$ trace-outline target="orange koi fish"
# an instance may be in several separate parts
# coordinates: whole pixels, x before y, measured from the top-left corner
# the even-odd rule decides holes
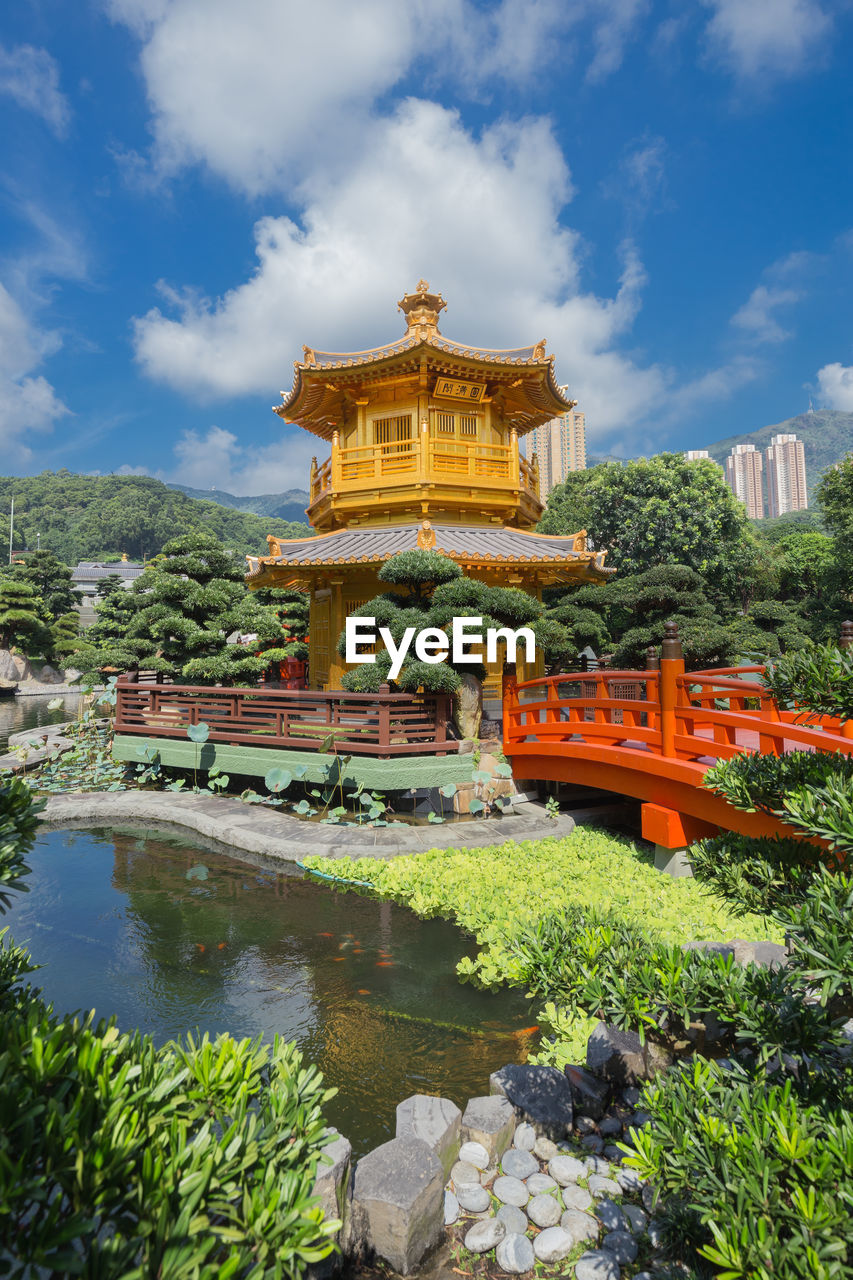
[[[226,945],[226,941],[225,943],[224,941],[219,943],[217,949],[221,950],[225,949]]]
[[[203,953],[206,951],[205,945],[200,943],[196,943],[195,945],[200,952]]]
[[[317,934],[317,936],[325,938],[330,938],[334,937],[334,934],[330,932],[322,932]]]

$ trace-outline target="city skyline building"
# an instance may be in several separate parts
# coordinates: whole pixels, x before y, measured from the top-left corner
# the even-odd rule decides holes
[[[687,461],[694,461],[704,459],[711,459],[711,455],[707,449],[703,450],[690,450],[686,451],[684,456]]]
[[[522,443],[524,454],[530,462],[536,456],[538,466],[540,499],[544,502],[555,486],[565,480],[570,472],[586,469],[585,415],[574,403],[567,412],[534,428]]]
[[[726,482],[733,493],[745,506],[748,517],[754,519],[764,518],[764,501],[762,477],[763,464],[761,452],[752,444],[742,444],[734,447],[726,460],[725,469]]]
[[[778,516],[790,511],[807,509],[808,505],[804,451],[804,445],[795,434],[779,434],[771,438],[771,444],[765,449],[765,456],[768,496],[768,513],[770,517]]]

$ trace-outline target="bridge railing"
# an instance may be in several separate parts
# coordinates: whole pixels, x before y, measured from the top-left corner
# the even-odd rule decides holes
[[[612,746],[627,742],[636,742],[659,751],[661,745],[659,675],[658,671],[604,671],[564,674],[532,679],[518,684],[507,682],[504,699],[504,739],[509,742],[520,742],[532,736],[542,742],[562,742],[577,738],[602,746]],[[617,696],[616,686],[630,686],[633,696]]]

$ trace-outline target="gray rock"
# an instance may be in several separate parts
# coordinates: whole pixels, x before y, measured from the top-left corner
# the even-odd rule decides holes
[[[634,1234],[640,1234],[645,1231],[648,1220],[646,1213],[637,1206],[627,1203],[623,1203],[621,1207],[624,1215],[628,1222],[629,1228]]]
[[[19,672],[17,667],[9,650],[0,648],[0,679],[13,683],[16,683],[19,679]]]
[[[458,1160],[472,1165],[479,1170],[484,1170],[488,1167],[489,1161],[489,1155],[485,1147],[476,1142],[466,1142],[461,1145],[458,1155]]]
[[[528,1123],[524,1122],[517,1126],[513,1139],[513,1145],[517,1148],[529,1152],[534,1150],[537,1139],[535,1129]]]
[[[444,1202],[444,1222],[446,1226],[453,1225],[459,1217],[460,1211],[460,1205],[458,1199],[450,1189],[445,1191]]]
[[[584,1212],[593,1205],[593,1197],[586,1188],[573,1184],[562,1188],[562,1199],[566,1209]]]
[[[608,1161],[598,1156],[590,1156],[585,1158],[584,1163],[589,1173],[609,1178],[612,1174],[612,1169]]]
[[[617,1116],[606,1116],[599,1122],[599,1132],[602,1137],[606,1137],[620,1135],[623,1127],[622,1122]]]
[[[551,1160],[548,1165],[548,1172],[560,1185],[565,1186],[576,1183],[579,1178],[585,1178],[588,1172],[586,1166],[580,1159],[567,1155],[558,1155]]]
[[[457,1161],[452,1167],[450,1173],[450,1179],[452,1182],[455,1190],[457,1190],[462,1186],[468,1184],[480,1185],[480,1172],[475,1166],[463,1161]]]
[[[603,1139],[596,1134],[592,1134],[583,1137],[580,1144],[587,1150],[597,1153],[601,1153],[604,1148],[604,1144]]]
[[[591,1193],[595,1196],[605,1196],[622,1195],[622,1190],[618,1183],[613,1179],[603,1177],[599,1175],[591,1175],[588,1180],[588,1187]]]
[[[650,1078],[658,1071],[669,1065],[671,1058],[661,1049],[647,1041],[644,1046],[635,1032],[624,1031],[599,1021],[589,1038],[587,1045],[587,1067],[594,1073],[618,1087],[633,1085]]]
[[[321,1161],[317,1169],[313,1191],[313,1195],[318,1196],[326,1219],[341,1219],[341,1227],[334,1237],[335,1243],[345,1252],[349,1243],[352,1225],[348,1192],[352,1150],[350,1142],[334,1130],[329,1130],[330,1141],[323,1149]],[[312,1273],[317,1280],[332,1273],[334,1266],[334,1255],[314,1265]]]
[[[619,1163],[625,1158],[625,1154],[620,1147],[614,1144],[607,1144],[604,1148],[603,1155],[611,1162]]]
[[[354,1229],[367,1246],[403,1275],[411,1273],[431,1249],[437,1245],[444,1232],[444,1173],[440,1160],[423,1139],[408,1137],[392,1139],[358,1161],[355,1170],[352,1205]]]
[[[506,1272],[513,1274],[523,1274],[532,1270],[535,1264],[535,1258],[533,1246],[530,1240],[523,1234],[509,1234],[497,1245],[496,1256],[497,1264]]]
[[[664,1241],[664,1232],[662,1223],[657,1220],[653,1219],[649,1222],[647,1230],[648,1239],[653,1248],[657,1249],[661,1247]]]
[[[488,1152],[490,1162],[495,1164],[512,1140],[517,1122],[516,1113],[511,1103],[504,1096],[484,1096],[469,1100],[462,1118],[461,1127],[461,1136],[463,1141],[472,1141],[480,1143]]]
[[[769,968],[778,968],[787,965],[789,958],[788,950],[784,945],[767,941],[747,942],[736,938],[732,944],[734,948],[736,962],[740,964],[752,963]]]
[[[632,1279],[633,1280],[655,1280],[655,1278],[651,1272],[647,1271],[636,1272]]]
[[[546,1193],[532,1196],[526,1207],[527,1216],[533,1224],[541,1228],[549,1228],[558,1224],[561,1218],[562,1208],[555,1197]]]
[[[603,1081],[582,1066],[570,1065],[564,1068],[564,1073],[569,1082],[575,1111],[596,1120],[604,1113],[610,1094],[610,1089],[607,1083]]]
[[[620,1168],[615,1175],[615,1179],[623,1192],[629,1192],[634,1193],[640,1191],[644,1184],[639,1174],[636,1170],[628,1168]]]
[[[465,1248],[474,1253],[485,1253],[495,1248],[507,1235],[505,1224],[497,1218],[491,1217],[477,1222],[469,1229],[464,1238]]]
[[[460,1207],[467,1212],[476,1213],[482,1213],[488,1210],[491,1200],[488,1190],[480,1185],[465,1184],[458,1186],[456,1194]]]
[[[63,676],[59,671],[49,664],[45,664],[42,668],[38,675],[38,682],[44,684],[63,684]]]
[[[596,1133],[596,1122],[592,1118],[582,1115],[576,1116],[574,1127],[576,1132],[582,1135],[589,1135]]]
[[[633,1108],[637,1106],[640,1100],[642,1089],[633,1086],[627,1088],[622,1091],[622,1097],[624,1102],[629,1106]]]
[[[558,1146],[551,1140],[544,1137],[539,1137],[536,1140],[533,1150],[534,1155],[540,1160],[546,1163],[556,1156],[558,1152]]]
[[[658,1191],[652,1184],[647,1182],[643,1185],[641,1194],[643,1205],[647,1213],[651,1214],[654,1210],[658,1201]]]
[[[603,1199],[595,1206],[595,1213],[608,1232],[628,1232],[628,1223],[623,1213],[620,1205],[609,1199]]]
[[[555,1180],[548,1175],[538,1172],[525,1179],[526,1185],[531,1196],[549,1193],[556,1191],[557,1187]]]
[[[425,1141],[440,1161],[447,1177],[457,1157],[460,1141],[461,1110],[449,1099],[424,1095],[414,1095],[400,1103],[396,1109],[396,1138],[413,1137]]]
[[[535,1158],[527,1151],[511,1148],[503,1154],[501,1161],[501,1171],[508,1176],[514,1177],[523,1180],[538,1172],[539,1166]]]
[[[523,1210],[512,1204],[502,1204],[497,1213],[497,1218],[503,1222],[508,1234],[523,1234],[527,1231],[529,1223]]]
[[[582,1255],[575,1266],[575,1280],[619,1280],[620,1273],[619,1264],[609,1251],[599,1250],[592,1250]]]
[[[574,1246],[571,1235],[560,1226],[553,1226],[544,1230],[534,1239],[533,1246],[535,1257],[544,1263],[553,1264],[567,1256]]]
[[[613,1231],[606,1234],[602,1242],[604,1248],[613,1254],[619,1264],[625,1266],[636,1259],[638,1251],[638,1245],[632,1235],[624,1231]]]
[[[565,1074],[555,1067],[529,1064],[508,1064],[490,1077],[490,1088],[494,1093],[503,1094],[515,1107],[520,1116],[532,1124],[538,1134],[559,1141],[571,1132],[573,1120],[573,1109],[571,1088]]]
[[[492,1186],[492,1193],[503,1203],[510,1204],[520,1208],[526,1205],[529,1199],[529,1194],[523,1182],[513,1176],[498,1176]]]
[[[649,1113],[638,1110],[635,1110],[627,1123],[630,1128],[642,1128],[652,1122],[652,1117]]]
[[[692,940],[682,945],[682,950],[686,952],[698,952],[708,954],[719,955],[725,958],[732,957],[736,954],[732,944],[719,941],[703,940]]]
[[[589,1214],[571,1208],[561,1215],[560,1225],[573,1237],[573,1247],[588,1240],[597,1241],[600,1230],[599,1222]]]

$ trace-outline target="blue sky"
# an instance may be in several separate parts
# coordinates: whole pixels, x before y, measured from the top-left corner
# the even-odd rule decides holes
[[[448,299],[441,330],[451,338],[498,348],[547,339],[558,373],[586,412],[590,449],[627,454],[698,446],[820,406],[853,410],[853,201],[850,79],[853,7],[848,0],[423,0],[73,0],[19,0],[0,17],[0,472],[130,470],[246,494],[302,487],[317,441],[271,415],[304,343],[324,349],[360,349],[393,339],[403,328],[395,303],[422,275]]]

